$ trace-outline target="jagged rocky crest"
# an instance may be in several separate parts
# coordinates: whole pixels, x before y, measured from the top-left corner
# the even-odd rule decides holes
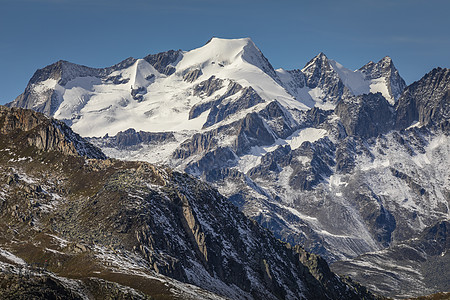
[[[32,109],[52,116],[57,110],[63,101],[61,94],[55,89],[47,88],[40,93],[33,89],[34,85],[42,82],[55,81],[59,86],[64,86],[70,81],[78,77],[106,77],[113,72],[119,70],[129,67],[137,61],[131,57],[111,67],[102,69],[97,69],[75,64],[70,62],[61,60],[42,69],[37,70],[29,81],[27,88],[24,93],[18,96],[10,105],[12,106]],[[118,78],[114,78],[117,83]]]
[[[365,74],[365,78],[370,80],[382,78],[383,76],[387,77],[388,82],[387,86],[389,94],[397,101],[402,94],[407,85],[400,75],[398,71],[395,67],[391,58],[386,56],[377,63],[370,62],[361,68],[360,71]]]
[[[102,143],[102,147],[114,148],[123,149],[131,149],[138,148],[143,145],[148,144],[157,144],[161,142],[168,142],[175,141],[174,133],[170,132],[152,132],[136,131],[132,128],[123,131],[119,131],[116,135],[111,137],[108,134],[101,139]],[[98,139],[94,138],[91,140],[97,141]]]
[[[18,135],[23,139],[27,141],[28,145],[44,151],[57,151],[67,155],[78,156],[84,156],[88,158],[105,159],[106,157],[100,149],[87,142],[77,134],[72,131],[67,125],[55,119],[51,119],[40,113],[25,109],[17,108],[8,108],[4,106],[0,106],[0,133],[14,138]]]

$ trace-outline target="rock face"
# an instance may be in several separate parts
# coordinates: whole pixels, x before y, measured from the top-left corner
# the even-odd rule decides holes
[[[202,128],[207,128],[225,119],[228,115],[233,115],[239,112],[250,108],[260,103],[263,103],[264,101],[255,91],[253,88],[249,87],[244,89],[243,89],[239,97],[233,102],[217,101],[212,104],[206,121]],[[228,88],[230,93],[237,89],[234,85]]]
[[[371,93],[381,92],[391,105],[395,104],[405,88],[406,84],[399,74],[393,63],[391,58],[385,57],[376,63],[370,62],[358,70],[354,71],[348,70],[335,61],[328,59],[325,54],[321,53],[305,65],[304,69],[279,72],[285,88],[300,101],[304,101],[309,98],[320,105],[327,104],[337,104],[342,97],[355,96]]]
[[[253,114],[248,114],[245,118],[238,122],[237,127],[237,138],[234,144],[236,154],[240,155],[244,154],[248,152],[252,146],[263,145],[271,145],[276,141],[270,131],[266,128],[264,123],[261,117],[255,113],[251,113]]]
[[[189,119],[193,119],[199,116],[204,112],[211,109],[215,109],[216,113],[211,116],[208,115],[209,122],[211,123],[211,121],[217,113],[217,106],[221,104],[225,99],[236,94],[238,92],[242,90],[242,86],[236,82],[230,81],[227,90],[225,94],[211,101],[206,102],[197,104],[192,107],[189,113]],[[193,91],[194,95],[205,96],[210,96],[219,90],[223,87],[223,81],[214,77],[210,77],[208,80],[201,83],[195,86]],[[230,105],[239,106],[241,104],[235,102]],[[249,94],[249,90],[247,90],[247,94]],[[234,112],[238,111],[237,108]],[[244,97],[246,93],[243,93]],[[229,105],[230,103],[226,103]],[[223,119],[223,112],[222,117]]]
[[[16,275],[0,278],[0,295],[26,295],[37,289],[37,295],[78,299],[89,293],[95,293],[99,298],[112,297],[138,299],[160,295],[182,299],[215,299],[223,297],[237,299],[377,299],[364,288],[332,273],[324,260],[307,252],[300,247],[293,247],[276,239],[271,233],[247,217],[209,185],[190,176],[141,162],[126,162],[108,159],[102,160],[95,159],[87,160],[83,157],[49,149],[34,152],[21,146],[27,143],[22,138],[42,115],[31,111],[4,108],[10,112],[21,111],[23,128],[2,126],[0,168],[0,186],[2,190],[0,206],[0,267],[2,271],[19,267],[28,270],[39,264],[42,275],[38,280],[33,270],[27,284],[14,291],[13,284],[19,280]],[[70,281],[63,278],[75,276],[82,281]],[[30,157],[24,160],[12,159],[26,154]],[[8,230],[7,224],[15,224],[16,230]],[[57,130],[56,123],[49,123]]]
[[[398,70],[395,67],[391,58],[386,56],[377,63],[370,62],[358,70],[362,72],[367,80],[378,80],[385,77],[389,95],[390,95],[396,102],[402,94],[405,88],[406,88],[406,84],[399,74]]]
[[[392,129],[394,121],[393,117],[394,113],[387,100],[383,97],[381,93],[377,93],[347,98],[340,101],[334,112],[339,116],[348,136],[358,136],[364,138],[375,137],[380,134],[386,133]]]
[[[396,108],[396,128],[404,128],[410,126],[415,120],[424,125],[442,129],[446,132],[449,132],[450,102],[450,94],[449,90],[450,82],[450,69],[445,69],[437,68],[428,73],[420,80],[414,83],[407,88],[401,97]]]
[[[183,77],[185,81],[190,82],[190,83],[195,81],[197,79],[202,75],[202,71],[199,69],[194,69],[194,70],[187,72]]]
[[[312,89],[320,88],[326,96],[324,97],[324,101],[329,102],[331,101],[335,103],[345,94],[349,92],[339,77],[336,71],[332,67],[324,53],[321,53],[306,64],[306,66],[301,70],[305,77],[305,85]]]
[[[162,74],[168,75],[168,76],[174,73],[175,69],[172,65],[180,59],[181,50],[176,51],[172,50],[170,50],[170,51],[158,53],[159,54],[152,54],[145,57],[144,58],[147,62],[151,64],[156,70]]]

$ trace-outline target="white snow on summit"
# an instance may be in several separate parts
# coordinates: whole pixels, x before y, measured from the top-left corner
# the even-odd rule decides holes
[[[54,79],[54,73],[50,79],[34,82],[28,89],[34,102],[27,107],[52,107],[53,116],[68,123],[74,131],[83,136],[95,136],[114,135],[118,132],[133,128],[137,131],[163,132],[172,131],[201,131],[209,113],[209,108],[198,117],[190,118],[190,112],[194,105],[207,103],[215,100],[225,94],[229,83],[234,82],[245,88],[250,87],[267,103],[276,100],[287,109],[307,110],[315,106],[329,110],[334,108],[335,102],[330,101],[323,86],[311,88],[305,86],[305,72],[314,70],[314,64],[318,64],[327,70],[325,76],[331,76],[333,84],[340,79],[354,95],[372,92],[381,92],[392,104],[396,101],[389,96],[386,78],[382,77],[366,81],[363,71],[350,71],[321,53],[302,70],[288,71],[281,69],[275,70],[250,38],[232,39],[212,38],[209,42],[200,48],[179,53],[177,59],[169,64],[175,69],[170,75],[160,74],[156,68],[144,59],[129,59],[121,63],[111,73],[111,68],[101,69],[94,69],[65,62],[58,62],[61,66],[63,80]],[[200,83],[209,80],[213,76],[224,81],[223,88],[207,96],[194,93],[194,88]],[[219,122],[231,122],[250,112],[261,108],[262,104],[235,112],[236,114]],[[198,76],[191,80],[185,80],[184,75],[197,71]],[[237,94],[226,96],[228,102],[238,99]]]
[[[204,112],[200,117],[189,120],[189,112],[192,106],[202,101],[207,103],[219,95],[215,94],[204,98],[193,95],[192,90],[198,83],[208,79],[212,76],[225,80],[235,81],[245,88],[251,86],[264,100],[269,101],[276,99],[282,104],[288,107],[300,109],[308,109],[306,105],[296,100],[274,79],[275,73],[269,75],[271,67],[260,51],[249,38],[230,40],[213,38],[203,47],[182,53],[180,58],[174,65],[176,72],[170,76],[161,74],[145,60],[139,58],[132,66],[110,73],[109,78],[117,77],[125,82],[118,84],[104,78],[92,77],[77,77],[69,82],[64,86],[56,85],[55,89],[61,98],[61,104],[53,117],[70,121],[72,129],[83,136],[102,136],[106,134],[112,135],[130,128],[146,131],[177,131],[190,130],[199,131],[205,122],[209,111]],[[183,77],[186,73],[199,68],[202,75],[193,82],[184,82]],[[142,97],[141,100],[134,99],[131,94],[134,89],[137,97]],[[216,92],[223,94],[226,90],[226,86],[222,91]]]

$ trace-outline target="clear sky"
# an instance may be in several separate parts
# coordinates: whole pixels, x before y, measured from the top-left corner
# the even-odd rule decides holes
[[[93,67],[104,67],[112,65],[130,56],[141,58],[148,54],[174,49],[190,50],[202,46],[213,36],[228,38],[250,37],[274,66],[288,69],[301,68],[320,51],[350,69],[357,69],[371,60],[376,61],[387,55],[392,57],[401,74],[408,84],[419,79],[434,67],[450,67],[450,27],[449,20],[450,0],[220,0],[0,0],[0,105],[11,101],[24,90],[28,81],[36,70],[61,59]]]

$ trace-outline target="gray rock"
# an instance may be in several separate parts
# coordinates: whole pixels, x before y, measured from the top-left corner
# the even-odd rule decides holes
[[[140,131],[136,132],[135,129],[131,128],[125,131],[119,131],[115,136],[111,136],[107,135],[100,138],[96,137],[88,138],[88,140],[94,142],[95,144],[102,145],[102,147],[114,148],[123,149],[133,149],[142,146],[142,144],[155,144],[175,141],[175,135],[171,132],[150,132]]]
[[[131,95],[135,101],[141,102],[143,100],[143,96],[146,92],[147,94],[147,89],[144,87],[140,87],[134,88],[132,87],[131,91]]]
[[[312,89],[316,88],[320,88],[323,92],[325,96],[324,100],[327,102],[337,103],[341,98],[342,96],[350,94],[347,87],[343,83],[340,79],[338,75],[334,70],[330,64],[327,57],[322,53],[318,55],[305,65],[305,67],[302,71],[305,76],[305,85]]]
[[[181,57],[182,50],[173,51],[175,50],[169,50],[169,51],[156,54],[151,54],[143,58],[150,64],[160,73],[168,76],[172,75],[175,71],[175,69],[172,65],[176,63]]]
[[[239,156],[244,154],[248,152],[252,146],[261,146],[274,144],[275,140],[273,136],[267,129],[263,122],[262,118],[256,113],[251,113],[247,114],[245,118],[237,122],[236,126],[237,132],[237,137],[233,145],[235,153]]]
[[[216,99],[208,102],[202,102],[193,106],[189,113],[189,119],[193,119],[197,117],[204,112],[213,107],[218,105],[225,99],[235,94],[241,90],[242,86],[235,82],[231,81],[228,86],[227,91]],[[194,88],[194,94],[199,95],[204,91],[207,95],[212,92],[213,93],[222,87],[221,82],[217,82],[218,86],[213,88],[214,85],[208,81],[203,82],[199,85]]]
[[[305,156],[311,159],[310,163],[307,165],[296,162],[290,164],[294,171],[289,179],[289,185],[295,189],[303,191],[304,190],[311,190],[318,184],[324,180],[324,179],[332,174],[332,167],[334,167],[334,154],[335,148],[333,143],[327,138],[324,138],[314,143],[304,142],[299,148],[294,151],[293,155],[298,156]]]
[[[188,72],[183,76],[183,80],[191,83],[198,79],[203,73],[202,73],[201,69],[195,69]]]
[[[277,136],[284,139],[290,136],[295,130],[298,125],[293,119],[291,115],[280,105],[278,101],[273,101],[267,105],[263,110],[259,112],[259,115],[263,117],[268,125]]]
[[[199,160],[193,163],[189,164],[185,170],[190,174],[196,174],[200,177],[206,177],[205,179],[208,181],[213,181],[213,178],[218,178],[221,169],[227,169],[236,165],[236,156],[230,148],[219,147],[212,151],[208,152]]]
[[[77,156],[79,155],[91,158],[105,159],[106,157],[101,150],[91,144],[72,131],[69,127],[60,121],[54,119],[50,119],[44,115],[40,113],[25,109],[17,108],[8,108],[4,106],[0,106],[0,134],[11,136],[21,134],[28,145],[44,151],[57,151],[67,155]]]
[[[365,254],[352,260],[337,262],[332,265],[333,270],[341,274],[351,274],[354,279],[376,291],[392,297],[417,297],[426,294],[430,294],[448,290],[450,286],[447,280],[442,281],[442,278],[448,278],[449,274],[448,265],[450,261],[450,256],[447,251],[450,249],[449,228],[449,224],[446,220],[435,224],[425,229],[420,235],[415,238],[393,246],[385,250],[373,253]]]
[[[438,129],[439,128],[446,132],[450,132],[450,95],[449,91],[450,81],[450,69],[435,68],[423,77],[423,78],[407,87],[397,103],[396,110],[396,118],[395,125],[397,129],[404,129],[411,125],[414,121],[418,121],[423,125]]]
[[[124,84],[128,83],[130,79],[128,78],[123,78],[121,74],[113,76],[108,76],[105,80],[106,82],[110,82],[114,84]]]
[[[376,63],[370,62],[358,70],[365,74],[366,79],[371,80],[386,77],[388,90],[389,95],[396,101],[397,101],[406,87],[406,84],[399,74],[398,70],[395,67],[391,58],[387,56]]]
[[[353,136],[358,136],[364,138],[374,137],[380,134],[387,132],[393,128],[393,119],[394,113],[393,109],[382,95],[381,93],[377,93],[345,98],[336,105],[335,112],[339,117],[348,135]]]
[[[221,79],[216,78],[215,76],[211,76],[208,80],[203,81],[196,85],[193,89],[193,94],[196,96],[201,96],[208,97],[223,87],[223,80]]]
[[[242,90],[240,97],[235,100],[226,102],[222,101],[219,103],[215,102],[211,107],[211,110],[204,125],[203,124],[203,129],[207,128],[225,119],[229,116],[241,111],[252,107],[260,103],[263,103],[264,101],[256,92],[253,88],[249,87]]]

